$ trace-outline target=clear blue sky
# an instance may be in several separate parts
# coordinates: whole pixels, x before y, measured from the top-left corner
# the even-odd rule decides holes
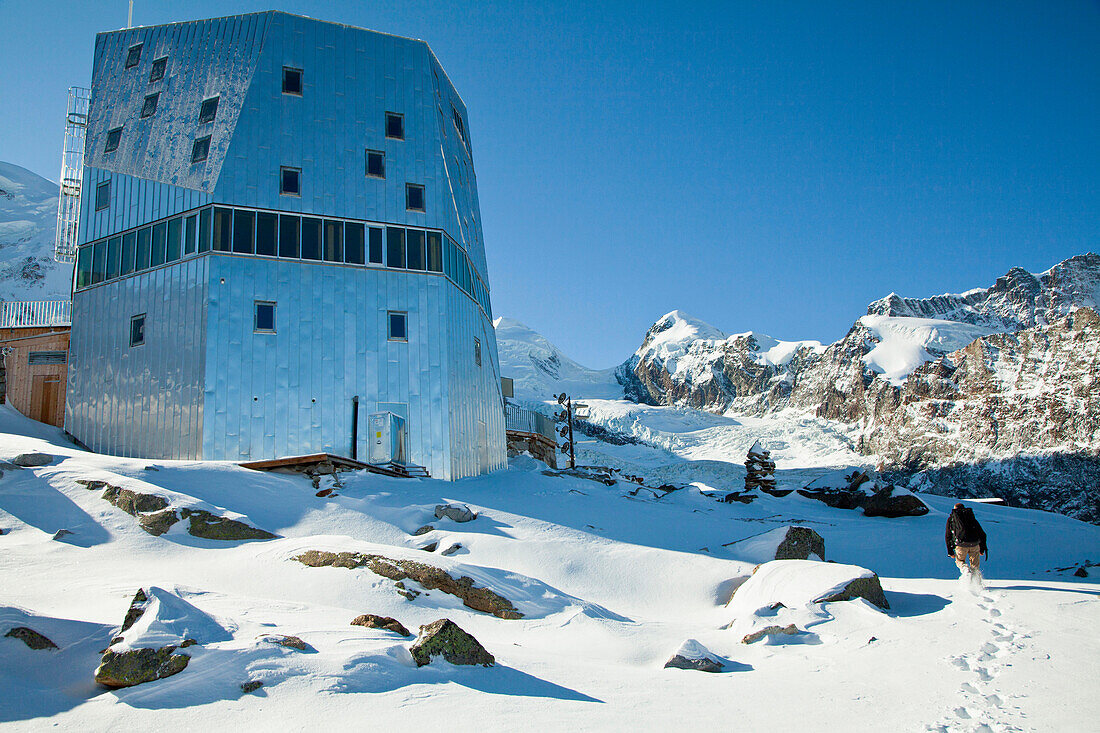
[[[839,339],[871,301],[892,291],[919,297],[988,285],[1014,264],[1038,272],[1074,254],[1100,250],[1100,6],[1095,2],[753,2],[709,3],[403,2],[156,2],[136,0],[134,24],[151,24],[276,8],[423,39],[431,45],[468,104],[495,313],[521,319],[588,366],[607,367],[628,357],[656,317],[678,307],[729,332],[755,330],[783,339]],[[66,89],[89,81],[94,33],[125,26],[127,1],[33,3],[0,0],[0,157],[56,180]]]

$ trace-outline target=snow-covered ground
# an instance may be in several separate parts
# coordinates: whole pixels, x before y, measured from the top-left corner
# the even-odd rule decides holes
[[[229,463],[145,461],[89,454],[72,446],[56,431],[1,407],[0,460],[37,450],[56,457],[48,466],[5,471],[0,481],[0,627],[29,626],[51,638],[61,648],[38,652],[0,634],[0,723],[6,729],[280,729],[430,727],[452,730],[671,729],[699,726],[763,730],[1092,730],[1100,713],[1094,682],[1100,653],[1100,591],[1093,578],[1073,579],[1072,568],[1100,560],[1100,528],[1049,513],[973,504],[990,537],[986,589],[974,591],[960,582],[942,543],[942,528],[953,499],[922,495],[932,512],[922,517],[872,519],[798,496],[761,497],[750,505],[720,503],[693,486],[657,498],[634,485],[546,475],[533,459],[522,457],[498,474],[450,483],[344,473],[342,489],[321,499],[305,477],[254,472]],[[139,586],[178,616],[193,605],[200,641],[186,670],[172,677],[113,692],[95,685],[91,675]],[[390,581],[365,569],[309,568],[291,559],[307,549],[358,551],[418,560],[473,579],[510,599],[525,617],[509,621],[466,608],[454,597],[432,590],[406,601]],[[195,539],[177,526],[158,538],[76,479],[97,480],[247,521],[281,537],[266,542]],[[395,617],[411,630],[445,616],[475,636],[498,660],[493,668],[413,665],[405,638],[348,623],[363,612]],[[825,538],[827,563],[770,564],[729,603],[731,592],[752,574],[761,541],[728,545],[797,522]],[[814,603],[811,597],[846,573],[845,564],[879,573],[891,610],[856,601]],[[689,638],[726,664],[719,675],[662,667]],[[766,622],[769,613],[800,632],[742,644],[743,630]],[[444,501],[463,501],[480,514],[469,524],[434,519],[433,507]],[[266,642],[270,634],[298,635],[308,646],[304,652]],[[608,421],[632,419],[616,403],[596,404]],[[462,548],[448,557],[418,549],[430,542]],[[691,468],[692,460],[671,458],[646,465]],[[239,685],[252,679],[264,682],[259,691],[242,695]],[[417,537],[411,533],[429,522],[437,529]],[[722,428],[722,417],[695,430]],[[766,610],[772,597],[788,607]]]

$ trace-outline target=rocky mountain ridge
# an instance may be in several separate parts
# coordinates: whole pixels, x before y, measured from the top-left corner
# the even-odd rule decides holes
[[[1095,379],[1100,370],[1100,256],[1090,253],[1071,258],[1037,276],[1016,267],[989,288],[923,299],[903,298],[894,294],[873,303],[842,340],[824,347],[812,342],[789,342],[780,358],[768,359],[774,340],[752,333],[731,337],[676,310],[658,320],[647,333],[639,350],[615,371],[627,399],[648,404],[688,407],[734,416],[765,416],[787,410],[848,424],[856,430],[859,451],[880,461],[883,468],[928,488],[966,496],[997,495],[1008,497],[1018,504],[1062,511],[1087,521],[1100,522],[1100,380]]]

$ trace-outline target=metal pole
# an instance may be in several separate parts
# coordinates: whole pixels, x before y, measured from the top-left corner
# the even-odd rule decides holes
[[[575,455],[574,446],[573,423],[573,412],[570,398],[567,402],[567,411],[569,435],[570,457],[570,469],[575,469]]]
[[[132,20],[133,12],[133,0],[129,0],[128,19],[127,28],[132,28],[133,26]]]

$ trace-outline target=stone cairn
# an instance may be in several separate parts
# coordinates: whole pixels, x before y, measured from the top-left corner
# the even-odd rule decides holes
[[[745,464],[746,468],[745,491],[757,489],[772,495],[776,495],[776,482],[774,478],[775,464],[770,458],[770,452],[762,447],[760,442],[756,441],[748,452]]]

